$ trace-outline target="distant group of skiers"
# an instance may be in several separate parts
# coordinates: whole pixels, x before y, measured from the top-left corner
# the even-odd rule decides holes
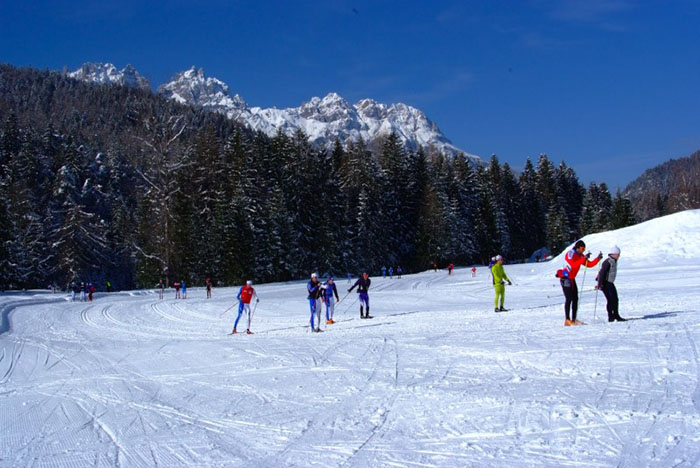
[[[382,266],[381,269],[383,279],[387,277],[387,271],[390,279],[393,279],[394,270],[393,266],[389,266],[388,270],[386,266]],[[401,267],[402,266],[398,266],[396,270],[398,280],[399,279],[401,279],[402,273],[403,271]],[[350,274],[348,274],[349,278],[347,279],[350,279]]]
[[[96,286],[90,282],[80,282],[72,281],[69,286],[69,290],[71,291],[71,300],[76,302],[76,299],[79,295],[79,300],[83,302],[93,302],[93,295],[96,290]]]
[[[187,284],[185,280],[173,282],[172,286],[175,290],[175,299],[187,299]],[[159,293],[159,299],[164,299],[165,291],[167,287],[167,280],[160,279],[156,287]],[[205,281],[205,286],[208,300],[212,297],[212,284],[211,280],[207,278]]]

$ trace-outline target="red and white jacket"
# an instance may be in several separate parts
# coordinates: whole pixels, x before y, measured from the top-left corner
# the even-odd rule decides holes
[[[237,296],[238,300],[245,304],[250,304],[252,297],[257,295],[253,287],[248,285],[244,285],[240,290]]]
[[[598,264],[600,259],[597,257],[593,260],[588,260],[584,255],[579,253],[576,250],[572,249],[565,255],[565,261],[564,268],[557,271],[556,276],[559,278],[566,278],[574,280],[581,266],[585,266],[589,268],[593,267]]]

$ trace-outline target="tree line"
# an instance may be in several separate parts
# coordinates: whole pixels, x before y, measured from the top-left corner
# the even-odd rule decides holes
[[[152,287],[161,277],[169,282],[184,279],[195,286],[210,278],[218,285],[239,284],[242,280],[281,281],[306,277],[310,271],[340,275],[365,269],[376,272],[382,265],[401,265],[405,271],[423,270],[432,265],[486,263],[496,252],[515,262],[526,258],[543,246],[556,253],[581,235],[635,223],[631,205],[619,192],[613,197],[604,183],[582,186],[573,169],[562,163],[556,166],[543,154],[534,163],[528,158],[520,174],[494,156],[481,166],[460,155],[454,158],[426,151],[407,151],[395,134],[376,142],[353,142],[328,150],[311,147],[305,134],[268,136],[248,130],[218,114],[175,103],[143,90],[83,83],[55,73],[0,65],[0,285],[4,288],[33,288],[84,280],[103,285],[109,279],[116,288]]]

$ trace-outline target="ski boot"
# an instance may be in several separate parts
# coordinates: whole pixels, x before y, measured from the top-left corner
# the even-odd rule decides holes
[[[251,329],[247,329],[246,332],[246,334],[250,335],[254,333],[251,331],[249,330]]]

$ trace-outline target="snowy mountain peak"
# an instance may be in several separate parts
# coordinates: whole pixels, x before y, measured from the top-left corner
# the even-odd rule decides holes
[[[157,91],[168,98],[173,99],[181,103],[202,107],[226,114],[232,111],[239,111],[247,107],[246,102],[238,95],[231,96],[228,85],[216,78],[206,77],[203,69],[194,66],[183,72],[176,74],[170,82],[160,86]]]
[[[150,84],[146,78],[139,74],[133,66],[129,64],[125,66],[122,70],[118,70],[112,63],[92,63],[88,62],[83,64],[80,68],[67,74],[69,77],[85,81],[103,84],[115,84],[135,88],[150,90]]]
[[[295,108],[286,109],[251,107],[238,95],[231,96],[227,85],[219,79],[205,77],[203,70],[193,67],[176,75],[170,82],[159,87],[158,92],[170,99],[222,113],[254,130],[261,131],[273,137],[279,130],[290,135],[302,129],[313,144],[328,148],[332,147],[337,138],[342,142],[362,139],[369,142],[393,132],[398,135],[408,149],[415,150],[420,146],[434,149],[450,156],[465,152],[453,145],[433,122],[421,110],[402,103],[388,105],[365,98],[353,106],[337,93],[331,92],[322,98],[314,97]],[[480,161],[479,157],[467,154],[473,161]]]

